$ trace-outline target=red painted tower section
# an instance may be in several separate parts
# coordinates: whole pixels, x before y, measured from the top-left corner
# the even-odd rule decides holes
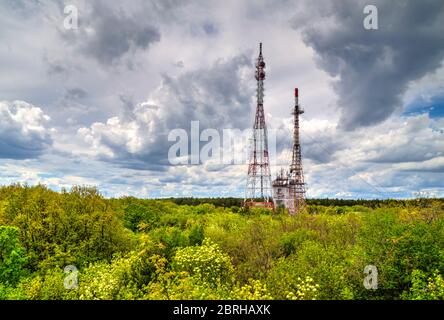
[[[290,212],[291,214],[298,213],[303,210],[306,205],[305,196],[305,186],[302,162],[301,150],[299,134],[299,116],[304,113],[304,110],[300,107],[298,99],[298,88],[295,88],[295,104],[293,112],[294,120],[293,137],[293,141],[292,160],[289,173],[290,187],[294,196],[294,212]]]
[[[273,200],[275,207],[279,208],[282,207],[287,209],[290,215],[294,215],[301,212],[306,207],[305,192],[305,185],[302,164],[301,150],[299,134],[299,116],[304,113],[303,109],[300,107],[298,99],[298,88],[295,88],[294,95],[295,102],[293,112],[293,139],[292,158],[289,171],[282,169],[273,182]]]

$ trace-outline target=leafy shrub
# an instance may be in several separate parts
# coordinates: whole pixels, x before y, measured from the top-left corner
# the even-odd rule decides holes
[[[34,276],[24,280],[20,285],[26,295],[28,299],[35,300],[51,300],[74,299],[77,297],[76,293],[77,292],[65,289],[64,284],[65,275],[62,269],[48,269],[43,275],[34,275]]]
[[[14,287],[6,286],[0,283],[0,300],[23,300],[28,299],[26,295],[20,287]]]
[[[54,192],[43,186],[12,185],[0,188],[0,299],[272,299],[443,299],[444,241],[444,199],[398,200],[373,200],[309,199],[306,212],[290,217],[285,210],[273,213],[269,210],[239,207],[243,201],[238,199],[186,199],[152,200],[129,197],[117,199],[104,199],[96,189],[87,187],[73,187],[71,191]],[[378,268],[378,290],[367,290],[363,285],[364,267],[370,264]],[[78,289],[65,290],[63,267],[69,264],[78,266]]]
[[[353,280],[345,278],[347,267],[351,258],[338,255],[332,250],[321,245],[316,242],[310,240],[305,241],[298,252],[287,257],[279,259],[269,273],[267,279],[267,286],[274,297],[278,299],[288,299],[287,295],[291,292],[295,294],[300,291],[301,279],[307,279],[307,277],[314,279],[319,286],[319,290],[315,295],[321,299],[342,299],[347,298],[344,293],[349,291],[350,284],[348,282]]]
[[[319,285],[314,283],[314,280],[310,277],[308,276],[304,279],[298,277],[297,282],[294,284],[295,292],[291,291],[290,290],[286,296],[287,299],[292,300],[313,300],[317,299],[318,295],[318,291]]]
[[[27,262],[27,258],[24,250],[19,241],[19,232],[18,228],[6,226],[0,226],[0,283],[7,286],[13,286],[17,284],[21,277],[23,277],[26,273],[24,266]]]
[[[442,276],[436,270],[433,275],[427,278],[423,272],[419,270],[414,270],[412,274],[412,285],[409,293],[404,295],[404,299],[417,300],[444,300],[444,280]]]
[[[189,239],[189,244],[193,246],[194,245],[201,245],[204,239],[204,229],[202,225],[196,225],[192,227],[191,226],[188,237]]]
[[[304,241],[314,238],[316,233],[314,231],[303,229],[298,230],[293,232],[285,233],[281,236],[280,243],[282,247],[284,254],[287,256],[297,251],[295,250],[300,247]]]
[[[268,290],[266,285],[259,280],[249,279],[248,283],[247,283],[241,287],[234,287],[231,296],[232,299],[241,300],[271,300],[272,298]]]
[[[40,269],[62,268],[70,263],[80,266],[96,260],[111,260],[114,253],[129,251],[132,243],[129,231],[125,229],[116,212],[112,211],[104,199],[96,189],[87,187],[73,187],[70,192],[57,193],[42,186],[34,187],[16,187],[11,190],[7,197],[0,214],[0,220],[10,226],[17,227],[20,231],[20,241],[27,250],[28,262],[27,266],[33,271]]]
[[[124,213],[125,211],[124,218],[124,225],[128,228],[135,232],[141,229],[145,230],[152,228],[159,219],[159,212],[151,207],[146,206],[137,204],[130,204],[125,208]]]
[[[232,281],[233,269],[230,258],[229,256],[221,251],[218,244],[215,243],[208,239],[204,239],[202,246],[195,246],[178,249],[174,258],[174,266],[176,271],[186,271],[192,276],[205,282],[213,286],[229,281]]]

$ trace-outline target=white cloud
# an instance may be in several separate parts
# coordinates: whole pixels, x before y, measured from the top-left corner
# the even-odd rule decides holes
[[[428,171],[432,172],[443,173],[444,171],[444,157],[440,155],[440,157],[433,158],[429,160],[427,160],[420,162],[410,162],[398,164],[397,166],[400,170],[415,171]]]
[[[0,101],[0,158],[23,159],[37,157],[52,144],[51,133],[51,129],[47,127],[50,118],[40,108],[23,101]]]
[[[73,0],[79,8],[81,25],[100,32],[87,35],[82,30],[72,34],[62,29],[64,15],[62,2],[0,4],[4,16],[0,22],[3,44],[0,48],[0,100],[25,100],[0,103],[0,157],[14,160],[1,159],[0,183],[23,182],[46,183],[55,188],[81,183],[97,185],[107,195],[165,196],[178,195],[244,195],[247,165],[222,165],[209,161],[200,166],[169,166],[167,155],[170,144],[166,136],[171,129],[182,128],[189,132],[190,121],[200,120],[200,129],[250,128],[253,122],[255,81],[253,64],[259,42],[263,42],[267,73],[265,107],[269,130],[278,129],[278,151],[291,147],[291,112],[293,87],[300,87],[300,101],[305,109],[301,126],[304,167],[310,196],[364,197],[405,196],[422,189],[443,194],[443,136],[444,118],[432,119],[426,115],[402,115],[401,110],[377,125],[345,132],[338,128],[339,110],[349,110],[351,119],[358,114],[363,123],[377,116],[375,109],[366,110],[361,103],[338,107],[334,84],[347,78],[349,68],[333,63],[330,67],[341,67],[345,78],[331,76],[317,64],[322,53],[325,59],[350,52],[346,41],[335,49],[336,39],[327,36],[343,25],[356,21],[361,25],[362,12],[345,21],[338,21],[341,14],[349,16],[357,5],[347,6],[325,1],[319,3],[266,1],[259,3],[234,1],[193,3],[126,1],[116,4],[101,1],[104,11],[96,10],[97,20],[90,20],[94,5],[83,0]],[[443,66],[407,84],[407,90],[401,99],[404,106],[416,101],[430,101],[443,93]],[[363,74],[377,76],[384,73],[379,67],[390,61],[390,50],[372,56],[375,68],[368,71],[368,59],[346,59],[353,70],[363,65]],[[295,13],[299,23],[320,35],[311,39],[314,49],[303,43],[310,30],[293,29]],[[151,37],[122,39],[122,35],[151,29]],[[125,23],[119,34],[108,34],[108,26],[114,21]],[[360,81],[348,81],[352,87],[339,90],[346,96],[360,86]],[[379,96],[385,96],[383,83],[368,82]],[[288,150],[278,154],[278,163],[289,163],[290,155]],[[411,70],[411,62],[408,68],[392,70],[396,74]],[[392,110],[396,106],[382,103],[379,107]],[[443,44],[431,41],[432,48],[439,49]],[[119,42],[115,52],[109,42]],[[391,60],[393,68],[402,60]],[[346,28],[335,35],[348,34]],[[434,10],[423,10],[435,16]],[[408,50],[415,50],[408,41]],[[432,36],[440,39],[441,32]],[[240,143],[235,150],[242,152]],[[395,21],[397,27],[405,22]],[[404,88],[389,93],[403,92]],[[388,3],[383,8],[392,9]]]
[[[251,104],[253,92],[251,79],[246,79],[246,71],[251,69],[251,63],[244,54],[229,58],[216,60],[210,67],[185,72],[177,77],[164,76],[163,80],[154,92],[149,96],[147,101],[138,104],[124,116],[116,116],[109,118],[104,122],[95,122],[88,127],[82,127],[77,130],[78,136],[94,150],[99,157],[108,160],[116,160],[123,166],[149,169],[154,165],[169,165],[168,156],[168,149],[172,144],[168,139],[168,135],[171,130],[178,128],[190,132],[191,121],[199,121],[200,131],[210,127],[220,130],[233,127],[242,129],[250,125],[245,121],[250,118]]]
[[[397,197],[401,195],[410,195],[416,190],[436,186],[436,180],[428,178],[427,172],[434,172],[436,178],[444,176],[443,152],[444,154],[444,133],[435,129],[441,120],[432,119],[426,114],[414,116],[392,117],[376,126],[360,129],[350,132],[345,132],[338,129],[334,122],[316,121],[307,121],[302,124],[302,150],[310,196],[328,195],[333,197],[338,192],[351,192],[355,197],[365,194],[377,197]],[[437,188],[444,195],[444,185]],[[330,157],[325,159],[317,155],[324,154]],[[407,171],[416,171],[416,178]]]

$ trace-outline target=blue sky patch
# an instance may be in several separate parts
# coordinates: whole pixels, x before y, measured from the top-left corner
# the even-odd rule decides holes
[[[418,100],[406,106],[406,111],[404,111],[403,115],[410,116],[426,113],[428,113],[430,118],[437,118],[444,117],[444,95],[442,96],[438,96],[433,98],[431,102],[430,101],[426,102],[422,100]]]

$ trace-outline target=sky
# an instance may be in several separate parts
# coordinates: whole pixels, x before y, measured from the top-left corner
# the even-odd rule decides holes
[[[444,198],[444,2],[440,0],[342,1],[313,0],[223,1],[166,1],[124,0],[120,1],[2,0],[0,7],[0,186],[15,183],[44,184],[54,190],[79,185],[96,186],[105,197],[133,196],[147,198],[192,196],[197,197],[244,196],[248,163],[223,163],[217,156],[225,141],[224,130],[246,131],[253,126],[255,106],[256,82],[254,74],[259,41],[263,43],[263,54],[266,64],[265,96],[264,105],[271,144],[275,150],[271,165],[272,176],[289,163],[292,131],[293,88],[299,87],[299,100],[305,112],[301,117],[301,144],[307,196],[313,198],[410,198],[420,194]],[[367,15],[363,10],[368,3],[377,8],[377,29],[366,29],[363,22]],[[168,157],[177,142],[188,151],[177,164]],[[235,153],[246,153],[247,145],[238,141],[232,146]],[[192,150],[205,155],[195,164],[191,164],[190,155]],[[66,11],[67,5],[76,7],[78,21],[75,27],[72,9]],[[183,141],[173,135],[177,130],[188,137]],[[192,132],[193,123],[199,126],[197,137]],[[211,144],[215,148],[209,154],[205,148]]]

